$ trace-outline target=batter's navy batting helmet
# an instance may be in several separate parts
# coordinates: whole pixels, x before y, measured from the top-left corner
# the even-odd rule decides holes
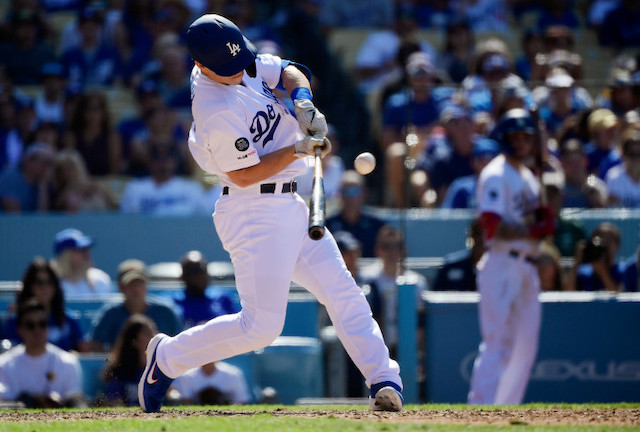
[[[490,134],[490,138],[498,142],[501,148],[501,151],[507,154],[513,154],[513,148],[508,141],[507,135],[514,132],[522,131],[532,135],[536,133],[536,127],[533,119],[528,111],[520,108],[516,108],[507,111],[500,119]]]
[[[253,43],[247,39],[233,22],[224,17],[214,14],[206,14],[195,20],[188,28],[186,39],[189,51],[193,59],[220,76],[232,76],[254,65],[257,50]]]

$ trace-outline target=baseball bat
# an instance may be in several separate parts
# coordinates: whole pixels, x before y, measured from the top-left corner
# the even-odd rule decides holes
[[[532,104],[529,109],[530,111],[536,127],[536,147],[535,162],[536,174],[540,187],[539,205],[546,206],[548,201],[543,180],[544,168],[544,157],[545,145],[546,129],[544,123],[540,118],[538,108],[536,104]]]
[[[325,228],[325,194],[323,182],[323,172],[321,154],[321,147],[315,147],[314,166],[314,173],[310,203],[309,223],[308,234],[312,240],[319,240],[324,236]]]

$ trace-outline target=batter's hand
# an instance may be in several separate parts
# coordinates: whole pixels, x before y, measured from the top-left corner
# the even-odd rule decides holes
[[[535,209],[535,217],[536,221],[531,227],[530,233],[534,237],[538,238],[542,238],[554,234],[556,229],[556,220],[553,211],[549,205],[543,207],[539,207]]]
[[[315,147],[319,147],[322,149],[321,154],[323,158],[330,153],[331,149],[331,144],[328,138],[318,135],[314,136],[307,136],[301,140],[295,143],[296,155],[301,156],[315,156]]]
[[[325,116],[314,106],[313,102],[307,99],[296,99],[294,102],[294,109],[301,131],[306,135],[319,135],[326,136],[328,129]]]

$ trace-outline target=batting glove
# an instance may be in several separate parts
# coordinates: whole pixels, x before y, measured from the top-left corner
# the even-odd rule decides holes
[[[317,135],[315,136],[307,136],[301,140],[295,143],[296,156],[300,157],[309,156],[315,156],[315,148],[320,146],[321,150],[321,157],[325,158],[324,157],[331,152],[331,144],[328,138]]]
[[[554,234],[556,229],[556,223],[555,216],[551,207],[547,205],[543,207],[539,207],[535,209],[535,222],[530,228],[530,232],[531,236],[538,238],[542,238]]]
[[[328,129],[325,116],[314,106],[313,102],[307,99],[296,99],[294,102],[294,109],[301,131],[306,135],[319,135],[326,136]]]

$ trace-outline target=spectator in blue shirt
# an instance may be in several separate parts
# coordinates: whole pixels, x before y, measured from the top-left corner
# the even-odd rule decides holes
[[[7,167],[0,175],[0,210],[6,212],[22,212],[45,211],[49,209],[49,203],[55,153],[51,147],[45,144],[33,143],[24,152],[21,165],[17,167]]]
[[[428,56],[422,52],[415,52],[408,57],[406,67],[408,87],[390,96],[383,107],[382,118],[382,147],[384,151],[394,142],[404,142],[406,133],[412,128],[420,136],[425,137],[433,127],[437,124],[440,114],[444,107],[450,104],[455,89],[451,87],[434,87],[438,73]]]
[[[442,111],[440,122],[444,129],[444,135],[439,137],[439,142],[430,144],[428,152],[417,166],[428,173],[431,186],[437,193],[437,202],[441,203],[445,196],[449,186],[455,179],[474,174],[471,162],[471,156],[476,138],[473,132],[473,123],[469,112],[465,107],[451,105]]]
[[[562,25],[574,29],[580,27],[580,22],[573,8],[572,0],[547,0],[543,2],[543,6],[540,12],[537,27],[543,30],[548,27],[554,25]]]
[[[59,278],[46,260],[37,256],[30,264],[24,274],[22,281],[22,288],[17,294],[17,304],[19,305],[34,297],[47,308],[48,318],[48,341],[64,350],[84,351],[86,346],[78,320],[72,317],[69,311],[65,310],[65,302],[64,295]],[[17,318],[13,317],[8,320],[5,331],[5,337],[9,339],[15,344],[22,342],[18,330]]]
[[[102,15],[96,10],[92,8],[86,8],[81,11],[79,26],[82,41],[80,47],[73,47],[62,53],[61,60],[67,71],[68,85],[83,88],[89,86],[109,86],[119,82],[121,69],[120,60],[116,49],[101,42],[100,36],[103,23]]]
[[[183,324],[179,315],[171,305],[152,298],[147,297],[147,289],[148,275],[143,261],[133,259],[122,261],[118,268],[119,276],[119,288],[124,297],[123,303],[109,304],[105,305],[98,313],[92,324],[92,328],[90,332],[90,350],[102,352],[111,348],[125,321],[133,314],[144,314],[153,320],[160,331],[172,336],[183,330]]]
[[[352,234],[362,245],[362,257],[374,257],[374,251],[376,236],[379,230],[384,224],[382,220],[363,211],[367,197],[367,191],[365,187],[365,178],[354,170],[346,170],[342,177],[340,190],[341,206],[340,213],[326,219],[326,226],[331,232],[346,231]]]
[[[602,108],[594,111],[588,117],[587,124],[590,140],[591,141],[583,146],[588,159],[588,171],[603,179],[609,168],[620,163],[621,157],[617,147],[619,142],[620,134],[619,121],[615,114],[610,110]]]
[[[230,296],[223,294],[215,295],[207,290],[209,278],[207,268],[207,263],[203,255],[198,251],[189,251],[181,260],[182,273],[181,278],[185,286],[183,291],[173,299],[181,311],[185,329],[201,324],[221,315],[231,314],[239,311]]]
[[[473,170],[473,174],[455,179],[448,188],[442,203],[441,208],[450,208],[454,209],[461,208],[476,208],[476,190],[477,178],[481,171],[500,151],[499,145],[494,141],[488,138],[479,136],[475,139],[473,151],[471,157],[471,163]]]

